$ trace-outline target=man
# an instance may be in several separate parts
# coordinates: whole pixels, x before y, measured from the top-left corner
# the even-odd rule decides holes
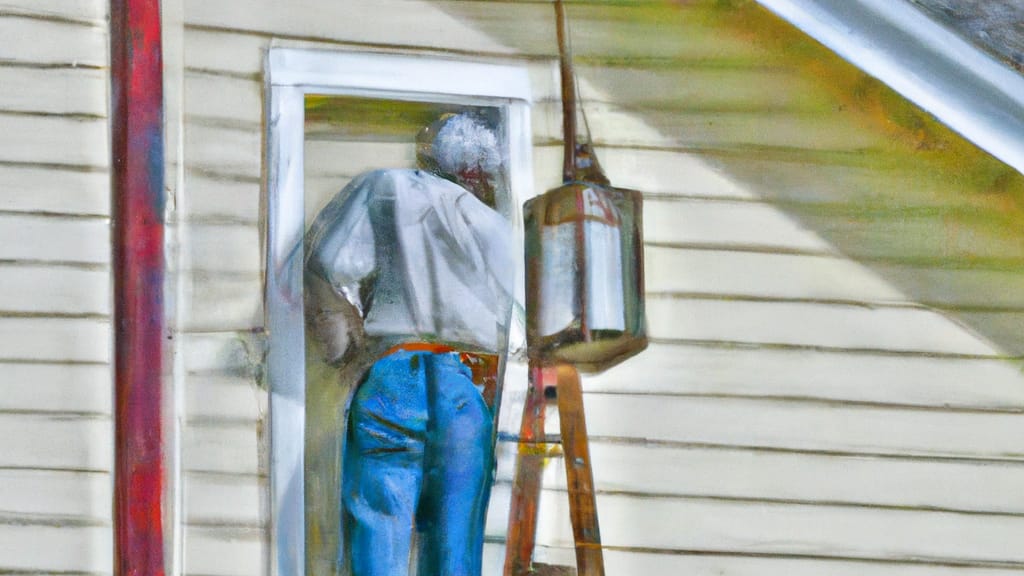
[[[419,133],[416,159],[422,170],[378,170],[358,176],[322,210],[308,233],[307,284],[310,322],[333,363],[355,362],[359,354],[375,359],[352,397],[344,446],[341,496],[347,553],[354,576],[408,575],[413,529],[417,533],[419,576],[477,576],[481,569],[484,522],[493,471],[493,416],[474,383],[466,354],[497,355],[505,345],[511,302],[513,271],[510,224],[480,199],[492,199],[502,166],[497,139],[482,123],[467,115],[447,115]]]

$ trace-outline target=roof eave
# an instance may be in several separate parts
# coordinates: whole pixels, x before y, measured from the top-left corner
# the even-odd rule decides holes
[[[1024,77],[980,50],[903,0],[757,0],[762,4],[864,71],[880,80],[998,159],[1024,174]]]

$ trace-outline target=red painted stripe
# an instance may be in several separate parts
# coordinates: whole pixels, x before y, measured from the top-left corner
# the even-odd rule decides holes
[[[163,100],[159,0],[111,0],[112,160],[115,368],[115,448],[116,452],[114,513],[115,533],[115,574],[122,576],[161,576],[165,573],[163,528],[164,458],[163,448],[162,389],[164,333],[163,294],[164,272],[164,203]]]

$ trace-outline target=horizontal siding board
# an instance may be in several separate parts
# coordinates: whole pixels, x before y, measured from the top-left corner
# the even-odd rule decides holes
[[[623,148],[598,148],[597,153],[600,163],[614,185],[642,191],[645,195],[670,194],[720,198],[751,199],[756,198],[752,191],[733,181],[727,174],[696,156],[668,151]],[[561,162],[561,151],[549,150],[546,154],[555,156]],[[553,166],[548,169],[558,175],[560,170]]]
[[[825,504],[834,503],[866,507],[891,507],[1017,514],[1024,514],[1024,499],[1017,488],[1024,479],[1024,466],[957,462],[800,454],[698,448],[644,447],[595,441],[590,444],[596,489],[608,493],[655,494],[729,499],[800,502]],[[543,486],[564,491],[566,484],[563,460],[555,458],[544,469]],[[511,481],[511,469],[499,475],[499,481]]]
[[[841,257],[760,253],[736,251],[676,249],[650,246],[645,249],[645,286],[649,293],[673,292],[766,298],[783,298],[825,300],[845,300],[867,302],[906,302],[908,298],[869,269]]]
[[[0,142],[0,161],[23,163],[37,163],[94,167],[106,167],[109,162],[108,129],[106,119],[78,119],[63,117],[42,117],[0,114],[0,130],[5,136]]]
[[[186,169],[197,169],[213,173],[221,172],[255,178],[261,177],[262,145],[262,130],[259,125],[254,125],[249,129],[226,128],[201,124],[194,121],[187,121],[184,128],[184,156]]]
[[[618,146],[670,147],[680,145],[681,141],[673,134],[661,131],[640,119],[630,111],[618,105],[600,102],[585,104],[586,117],[595,141],[601,144],[612,144]],[[561,141],[562,132],[562,107],[559,101],[534,102],[531,111],[532,129],[535,142]]]
[[[564,164],[564,149],[560,143],[555,144],[549,143],[545,145],[535,145],[532,151],[533,173],[533,191],[539,195],[551,189],[562,185],[562,168]],[[605,156],[599,152],[599,161],[604,162]],[[619,185],[619,181],[613,181],[614,184]],[[621,185],[625,186],[625,182]]]
[[[259,221],[261,185],[257,178],[239,178],[219,177],[198,172],[190,172],[185,174],[185,186],[188,191],[180,204],[179,213],[184,220],[209,220],[224,219],[255,224]]]
[[[183,43],[184,47],[183,62],[186,69],[197,71],[219,72],[225,74],[248,76],[255,80],[263,73],[264,61],[264,51],[271,41],[268,37],[229,31],[196,29],[185,24],[183,35]]]
[[[101,21],[106,19],[108,12],[108,4],[102,0],[2,0],[0,4],[0,12],[24,13],[81,20],[90,20]]]
[[[254,425],[267,414],[268,392],[256,384],[252,379],[240,377],[212,376],[192,376],[186,380],[186,415],[188,419],[214,420],[249,421]]]
[[[416,0],[387,0],[361,5],[357,11],[344,4],[327,4],[313,0],[297,0],[286,5],[270,0],[241,0],[213,3],[191,0],[186,0],[183,6],[186,24],[234,28],[308,38],[313,37],[346,42],[385,43],[425,48],[455,49],[472,51],[509,53],[510,50],[452,16],[446,14],[427,3]]]
[[[649,333],[654,338],[721,341],[781,345],[976,355],[1000,355],[998,350],[940,314],[924,309],[887,308],[794,302],[764,302],[659,298],[648,297],[646,310]]]
[[[0,371],[4,376],[0,389],[0,410],[17,411],[52,412],[57,416],[62,412],[100,414],[110,414],[112,410],[112,369],[108,366],[98,365],[44,364],[13,364],[0,362]]]
[[[812,83],[792,69],[768,67],[734,68],[688,67],[651,69],[641,65],[614,67],[576,66],[576,73],[586,79],[590,90],[581,88],[581,98],[585,103],[601,101],[611,96],[616,104],[632,109],[655,110],[677,110],[682,113],[697,111],[772,112],[831,112],[827,102],[814,92]]]
[[[264,340],[262,335],[249,332],[221,332],[223,333],[181,334],[179,340],[185,374],[191,378],[202,376],[216,376],[239,377],[254,379],[262,370]]]
[[[0,469],[0,516],[11,518],[19,516],[27,519],[72,518],[109,524],[112,516],[112,480],[109,474],[59,470]]]
[[[1024,270],[966,270],[901,266],[872,263],[871,268],[876,274],[897,286],[904,286],[907,293],[912,294],[915,300],[939,307],[958,308],[973,308],[996,307],[1024,309]]]
[[[49,362],[72,362],[105,363],[110,361],[111,335],[110,323],[106,320],[51,318],[0,318],[0,360],[25,360]]]
[[[193,423],[185,428],[182,451],[182,469],[187,472],[210,472],[255,476],[260,473],[260,450],[257,426],[253,424],[199,424]]]
[[[184,114],[189,117],[213,118],[258,125],[262,122],[264,84],[258,79],[243,79],[232,77],[198,73],[186,71],[184,78]]]
[[[190,223],[182,240],[182,256],[180,264],[184,270],[197,272],[245,274],[254,276],[262,273],[263,257],[260,246],[260,228],[255,224],[220,224]]]
[[[585,388],[590,392],[806,398],[836,401],[905,405],[939,408],[948,407],[1016,411],[1024,407],[1024,376],[1021,364],[998,360],[978,360],[862,354],[813,350],[789,350],[722,348],[702,346],[651,344],[646,351],[601,374],[585,376]]]
[[[742,202],[694,200],[690,199],[664,200],[651,198],[646,200],[644,206],[644,240],[651,243],[724,245],[741,247],[756,246],[764,249],[814,251],[822,252],[831,251],[831,247],[792,218],[769,206],[755,203]]]
[[[1024,453],[1018,440],[1024,428],[1024,418],[1017,414],[984,414],[786,402],[769,400],[724,398],[680,398],[661,396],[635,396],[588,394],[585,398],[588,428],[591,438],[623,439],[641,443],[647,441],[707,445],[917,457],[945,457],[1019,460]]]
[[[970,326],[976,326],[986,337],[997,345],[1002,350],[1009,354],[1016,355],[1024,355],[1024,311],[1016,311],[1012,312],[994,312],[990,313],[962,312],[957,316]]]
[[[186,531],[188,526],[222,524],[252,527],[257,528],[263,525],[261,517],[261,501],[264,491],[269,489],[265,481],[257,477],[234,477],[199,474],[185,475],[184,483],[185,499],[185,517]]]
[[[270,569],[262,564],[267,555],[262,531],[250,529],[242,530],[235,528],[203,527],[187,526],[185,532],[183,573],[187,575],[204,576],[248,576],[265,573]]]
[[[554,142],[563,140],[561,108],[560,97],[553,101],[536,101],[531,104],[531,135],[534,142]],[[620,136],[634,136],[637,140],[658,141],[659,136],[640,122],[631,122],[626,121],[616,126],[624,133]],[[621,109],[603,106],[597,114],[591,114],[591,109],[594,105],[588,103],[586,107],[588,123],[597,121],[596,116],[600,116],[603,123],[610,124],[624,120]],[[580,86],[587,84],[583,81],[579,81]]]
[[[852,207],[896,210],[909,207],[930,207],[947,210],[959,207],[968,207],[997,209],[1006,204],[1002,194],[980,194],[973,192],[964,184],[946,177],[944,172],[936,170],[922,170],[918,159],[906,159],[903,154],[895,154],[890,151],[866,151],[861,154],[861,162],[851,165],[833,161],[825,161],[809,152],[795,153],[786,158],[772,158],[750,153],[737,158],[716,158],[715,163],[739,181],[749,183],[767,200],[783,203],[845,205]]]
[[[553,56],[552,58],[521,61],[516,64],[527,69],[530,80],[531,102],[537,102],[561,98],[561,82],[558,62]],[[580,81],[578,88],[590,91],[592,87],[586,81]]]
[[[11,312],[73,314],[96,314],[105,315],[110,313],[110,273],[105,270],[86,270],[62,267],[0,265],[0,284],[5,290],[0,291],[0,311]]]
[[[0,49],[0,60],[28,64],[49,64],[82,65],[94,67],[107,67],[108,35],[105,27],[97,25],[86,25],[7,16],[0,16],[0,37],[5,39]],[[42,37],[51,41],[39,41]]]
[[[35,574],[60,573],[91,573],[110,574],[112,570],[113,548],[113,530],[108,526],[72,526],[0,525],[0,540],[3,544],[4,553],[0,558],[0,571],[16,574],[22,573]]]
[[[36,214],[0,214],[0,260],[14,260],[45,261],[105,264],[110,262],[110,228],[107,220],[46,217]]]
[[[752,190],[736,182],[729,176],[695,155],[671,150],[645,149],[625,146],[619,147],[597,146],[597,156],[610,181],[616,186],[638,190],[653,201],[657,201],[659,196],[676,197],[691,197],[691,201],[705,199],[750,201],[758,198]],[[534,176],[534,189],[538,194],[562,184],[563,148],[559,142],[545,142],[535,145],[533,152]]]
[[[181,280],[184,284],[184,290],[179,329],[186,331],[205,331],[250,330],[262,327],[264,323],[263,294],[263,280],[261,276],[254,274],[250,276],[220,275],[213,273],[185,273]]]
[[[47,69],[13,68],[0,66],[0,85],[4,86],[4,90],[0,93],[0,110],[7,111],[59,114],[80,114],[106,117],[107,113],[107,87],[109,80],[105,71],[92,69]]]
[[[709,111],[681,114],[671,111],[645,110],[641,118],[672,138],[672,143],[676,145],[719,148],[772,147],[805,150],[842,151],[857,151],[867,149],[888,149],[892,144],[883,135],[865,128],[852,117],[845,117],[839,113],[828,114],[791,112],[717,112]],[[591,124],[600,141],[615,134],[615,142],[650,145],[658,142],[628,138],[620,140],[617,134],[602,128],[599,114],[592,114]]]
[[[5,439],[5,449],[0,452],[0,466],[23,468],[69,469],[99,471],[110,471],[112,464],[112,443],[113,425],[109,419],[71,417],[60,415],[46,416],[40,415],[0,414],[0,432]]]
[[[918,214],[902,215],[896,212],[887,216],[874,213],[836,215],[816,212],[812,206],[793,214],[800,221],[853,258],[900,260],[924,259],[944,261],[954,264],[959,260],[968,264],[981,259],[1014,259],[1013,269],[1020,270],[1024,257],[1024,239],[1016,233],[1018,223],[1015,215],[1010,214],[1005,217],[991,212],[987,218],[968,214]]]
[[[110,214],[110,176],[105,170],[92,172],[16,166],[0,166],[0,180],[5,184],[0,189],[0,210],[8,211],[57,213],[106,216]]]

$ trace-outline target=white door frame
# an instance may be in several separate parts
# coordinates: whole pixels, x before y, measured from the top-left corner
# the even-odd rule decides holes
[[[305,576],[304,450],[305,426],[305,333],[303,308],[304,202],[304,103],[306,94],[337,94],[432,102],[484,105],[503,108],[507,122],[511,205],[507,211],[515,224],[520,221],[519,206],[532,195],[530,101],[531,97],[529,77],[523,64],[498,64],[433,57],[380,53],[357,53],[271,47],[266,58],[266,125],[267,135],[265,324],[268,334],[267,375],[270,394],[270,454],[271,574],[279,576]]]

